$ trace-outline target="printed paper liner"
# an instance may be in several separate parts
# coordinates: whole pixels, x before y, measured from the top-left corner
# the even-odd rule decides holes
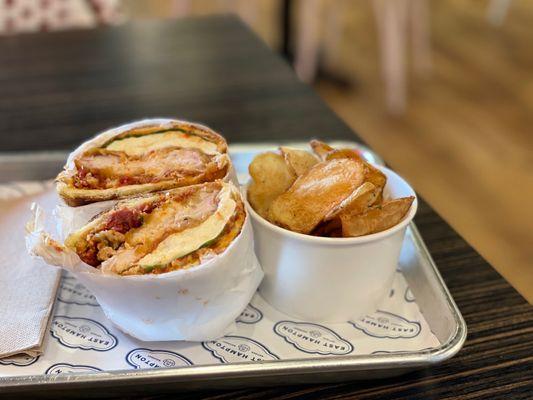
[[[408,286],[400,271],[396,272],[393,287],[387,298],[375,313],[366,316],[358,321],[325,325],[295,320],[273,309],[257,294],[238,318],[235,327],[226,336],[216,340],[199,343],[187,342],[148,342],[135,339],[121,332],[108,320],[100,307],[93,305],[88,290],[69,273],[65,271],[57,299],[50,331],[45,340],[45,353],[35,360],[24,357],[0,360],[0,376],[6,376],[51,373],[55,374],[75,372],[90,373],[123,369],[168,368],[182,368],[191,365],[205,365],[222,363],[249,362],[323,357],[380,354],[422,350],[439,346],[439,342],[431,331],[412,296],[404,299]]]

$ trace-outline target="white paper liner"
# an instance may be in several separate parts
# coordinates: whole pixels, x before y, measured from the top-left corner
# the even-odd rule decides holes
[[[64,247],[56,246],[70,233],[81,227],[93,216],[111,207],[116,202],[112,201],[74,208],[62,206],[57,207],[54,213],[60,225],[56,234],[58,241],[54,243],[50,235],[43,230],[44,211],[34,204],[34,218],[28,223],[26,240],[28,250],[48,263],[68,270],[94,294],[108,318],[125,332],[141,340],[181,340],[200,341],[218,338],[230,329],[233,322],[252,298],[264,274],[253,251],[253,235],[250,219],[247,215],[241,232],[224,252],[198,266],[158,275],[118,276],[105,274],[81,261],[76,253]]]

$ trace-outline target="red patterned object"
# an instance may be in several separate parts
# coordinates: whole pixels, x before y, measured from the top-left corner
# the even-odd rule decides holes
[[[0,0],[0,35],[52,30],[59,30],[75,28],[88,28],[103,24],[118,24],[124,20],[124,15],[121,9],[121,0],[4,0]]]

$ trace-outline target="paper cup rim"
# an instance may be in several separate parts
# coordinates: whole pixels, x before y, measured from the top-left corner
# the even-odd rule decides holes
[[[388,176],[393,176],[401,181],[401,183],[407,187],[414,199],[409,211],[403,219],[397,224],[383,231],[367,235],[356,237],[344,237],[338,238],[315,236],[291,231],[287,229],[277,226],[264,218],[256,212],[248,201],[247,191],[248,183],[243,187],[244,191],[244,200],[247,208],[254,222],[260,223],[264,227],[272,231],[292,239],[310,243],[326,245],[336,245],[340,246],[356,244],[360,244],[377,241],[381,240],[394,234],[407,226],[415,216],[418,205],[418,198],[413,188],[400,175],[388,168],[380,165],[372,164],[377,168],[383,171]]]

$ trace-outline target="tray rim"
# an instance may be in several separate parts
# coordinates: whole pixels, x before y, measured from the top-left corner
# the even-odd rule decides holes
[[[215,364],[163,369],[144,369],[134,370],[128,369],[90,373],[76,373],[60,375],[49,375],[43,374],[0,377],[0,393],[27,390],[33,390],[52,386],[56,388],[91,387],[96,384],[109,386],[140,383],[171,383],[221,380],[235,378],[241,378],[245,375],[246,379],[261,378],[265,379],[278,376],[297,375],[311,375],[330,372],[346,372],[390,369],[391,365],[396,369],[407,370],[440,363],[451,358],[462,348],[467,336],[467,326],[418,230],[412,221],[408,228],[417,252],[425,259],[428,269],[434,276],[438,289],[442,294],[447,306],[453,317],[456,327],[455,332],[440,346],[427,350],[385,354],[318,357],[286,360],[265,361],[250,363]],[[38,155],[39,161],[58,160],[66,156],[67,152],[55,151],[51,152],[24,152],[12,154],[0,153],[0,161],[22,161],[29,156]],[[230,151],[237,152],[258,151],[278,146],[280,144],[261,143],[237,144],[230,146]],[[348,143],[361,147],[374,154],[371,150],[357,143],[335,141],[339,143]],[[376,160],[382,161],[376,154]]]

